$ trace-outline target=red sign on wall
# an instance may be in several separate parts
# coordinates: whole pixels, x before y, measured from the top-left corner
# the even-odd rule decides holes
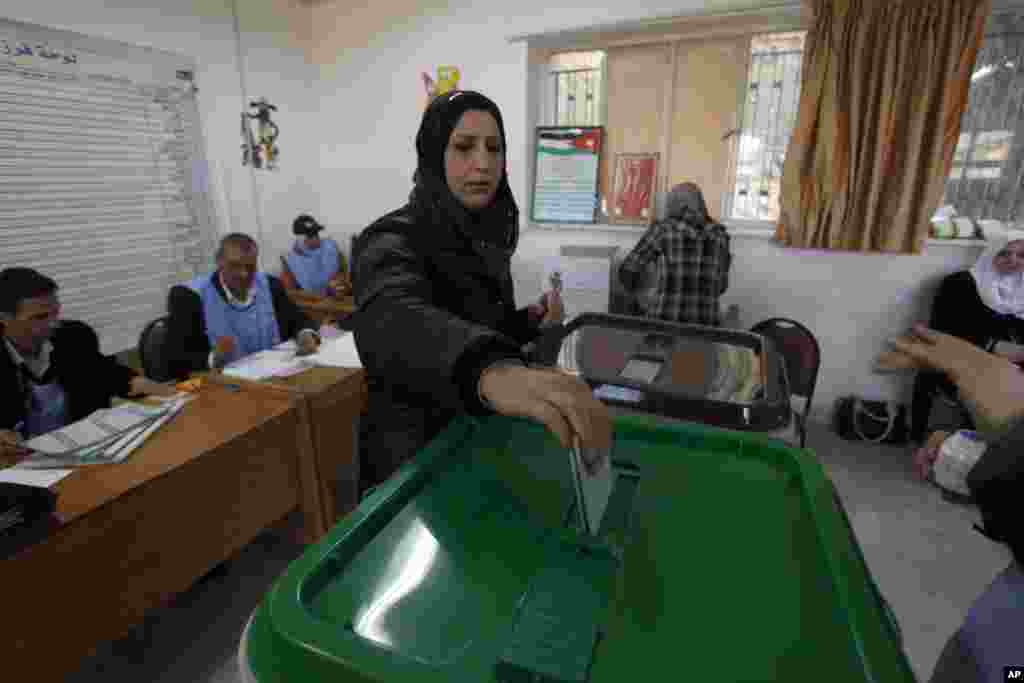
[[[656,185],[658,154],[621,154],[616,156],[610,217],[614,222],[635,223],[645,223],[653,220],[653,202]]]

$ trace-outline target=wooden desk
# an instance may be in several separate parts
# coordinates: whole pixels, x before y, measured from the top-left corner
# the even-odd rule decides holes
[[[289,296],[296,305],[308,316],[319,325],[341,318],[345,318],[351,315],[355,310],[354,298],[350,296],[337,299],[324,297],[315,297],[290,290]]]
[[[297,438],[299,415],[293,395],[268,389],[256,394],[211,384],[123,464],[82,468],[56,485],[61,525],[49,537],[0,563],[0,584],[3,588],[4,615],[0,620],[0,657],[7,680],[58,681],[74,670],[99,643],[124,636],[150,609],[163,604],[294,509],[300,498],[299,467],[305,440]]]
[[[309,422],[313,456],[317,470],[318,490],[324,518],[327,522],[326,532],[336,520],[352,511],[358,504],[359,462],[354,443],[354,427],[359,416],[366,407],[367,389],[364,370],[360,368],[317,367],[291,377],[275,379],[266,383],[271,386],[287,389],[303,397]]]

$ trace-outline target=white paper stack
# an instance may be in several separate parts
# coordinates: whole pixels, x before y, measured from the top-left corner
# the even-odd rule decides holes
[[[354,342],[354,335],[350,332],[340,332],[329,337],[323,337],[323,342],[317,352],[300,358],[311,366],[317,366],[351,368],[362,368],[363,366]],[[290,352],[294,353],[296,346],[295,341],[287,341],[275,347],[275,351]]]
[[[192,397],[186,396],[169,401],[158,407],[150,407],[135,403],[126,403],[111,409],[97,411],[86,418],[60,429],[34,438],[25,442],[25,446],[37,453],[12,468],[27,470],[45,469],[50,470],[88,465],[117,463],[123,461],[153,433],[175,416]]]
[[[308,356],[303,357],[297,356],[294,342],[287,342],[272,349],[252,354],[227,365],[222,372],[225,376],[248,380],[256,381],[274,377],[287,377],[297,374],[314,367]]]

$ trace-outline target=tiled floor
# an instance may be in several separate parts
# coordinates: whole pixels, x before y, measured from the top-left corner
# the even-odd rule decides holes
[[[946,639],[959,626],[970,603],[1009,561],[1009,551],[986,540],[970,527],[977,518],[976,510],[945,501],[938,491],[914,479],[905,448],[850,444],[829,433],[824,427],[812,426],[809,442],[836,483],[870,567],[882,591],[896,613],[903,631],[904,645],[919,680],[926,681]],[[272,582],[300,552],[285,527],[263,535],[230,562],[227,573],[196,585],[171,607],[157,612],[131,637],[109,645],[88,661],[70,683],[234,683],[239,680],[237,661],[238,639],[246,620]]]

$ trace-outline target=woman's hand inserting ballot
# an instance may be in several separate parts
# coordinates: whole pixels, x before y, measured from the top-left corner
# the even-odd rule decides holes
[[[480,380],[480,390],[483,397],[498,414],[529,418],[544,424],[566,449],[573,447],[576,436],[583,453],[597,457],[611,448],[613,428],[611,415],[607,407],[593,396],[592,390],[585,382],[571,375],[552,369],[543,369],[514,366],[495,366],[485,371]],[[597,467],[598,462],[584,462],[587,467]]]

